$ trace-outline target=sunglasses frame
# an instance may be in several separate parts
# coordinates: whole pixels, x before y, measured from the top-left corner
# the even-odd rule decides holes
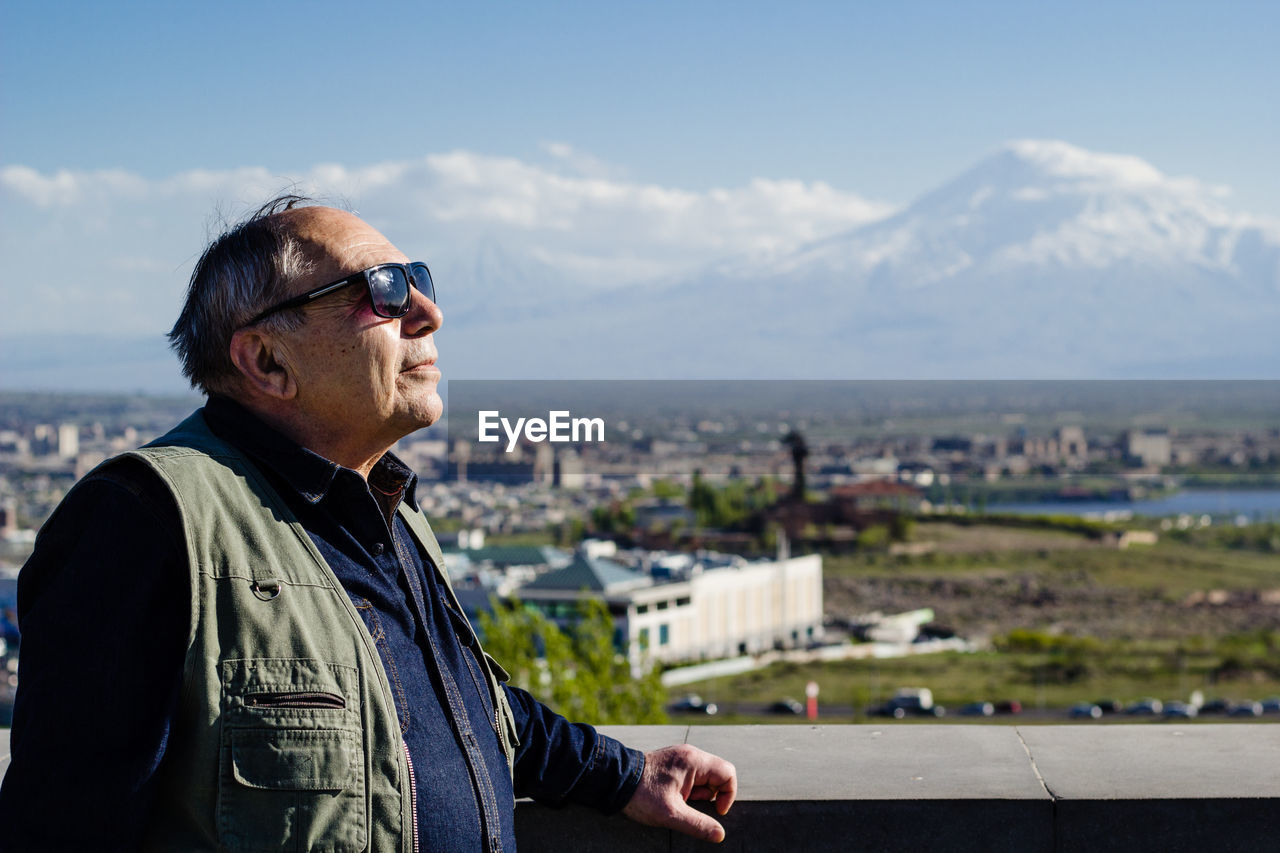
[[[280,311],[303,306],[317,299],[343,288],[357,284],[364,284],[370,299],[370,304],[376,315],[388,319],[395,319],[406,315],[412,303],[411,291],[402,312],[390,314],[380,311],[373,297],[371,275],[376,272],[388,268],[397,268],[402,271],[411,288],[416,288],[434,303],[435,299],[434,283],[429,269],[424,262],[397,263],[392,262],[377,265],[358,272],[339,280],[291,298],[275,305],[259,313],[244,325],[249,326],[256,324],[272,314]],[[428,290],[424,291],[418,285],[412,270],[419,267],[425,272]]]

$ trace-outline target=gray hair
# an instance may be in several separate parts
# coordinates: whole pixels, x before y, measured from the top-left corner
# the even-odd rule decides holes
[[[290,285],[312,268],[299,241],[284,228],[277,214],[293,208],[313,204],[313,200],[293,193],[276,196],[244,219],[228,228],[205,249],[193,271],[182,311],[167,337],[180,360],[182,371],[194,387],[208,394],[233,392],[239,373],[230,356],[231,336],[254,315],[290,295]],[[300,310],[278,312],[261,321],[261,327],[272,333],[296,329],[304,320]]]

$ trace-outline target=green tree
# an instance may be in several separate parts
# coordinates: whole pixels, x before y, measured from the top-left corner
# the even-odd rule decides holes
[[[743,480],[733,480],[718,488],[708,483],[702,478],[700,470],[695,470],[686,505],[694,512],[697,525],[704,528],[717,529],[730,529],[745,521],[753,507],[753,497]]]
[[[592,531],[607,535],[628,534],[634,529],[636,522],[635,511],[629,501],[614,501],[606,505],[598,505],[591,510]]]
[[[893,516],[889,524],[890,537],[892,541],[899,542],[905,542],[910,539],[915,526],[915,520],[910,515],[900,512]]]
[[[695,470],[688,498],[688,507],[694,512],[697,526],[705,528],[715,527],[717,497],[716,490],[702,478],[701,470]]]
[[[656,666],[638,678],[633,677],[628,659],[614,648],[614,622],[603,601],[589,597],[578,601],[573,625],[565,632],[538,610],[514,600],[509,604],[493,601],[493,611],[479,616],[486,649],[512,676],[512,682],[568,718],[593,724],[650,724],[667,722],[664,708],[667,697]]]
[[[651,490],[655,497],[661,499],[671,499],[683,496],[684,491],[677,482],[666,480],[657,480],[652,483]]]
[[[887,548],[890,540],[890,529],[884,524],[874,524],[864,529],[858,533],[855,541],[858,549],[863,550],[881,550]]]

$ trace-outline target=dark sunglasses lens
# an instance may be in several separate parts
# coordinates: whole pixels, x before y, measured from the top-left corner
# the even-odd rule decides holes
[[[368,287],[373,308],[377,315],[389,318],[401,317],[407,312],[410,301],[410,286],[403,269],[398,267],[384,267],[367,272]]]
[[[436,296],[432,279],[429,271],[426,265],[421,263],[414,263],[410,267],[414,282],[415,287],[429,299],[436,304]]]

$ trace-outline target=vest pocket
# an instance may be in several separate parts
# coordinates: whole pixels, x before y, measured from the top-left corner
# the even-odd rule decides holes
[[[324,791],[342,791],[353,785],[359,778],[361,752],[358,732],[320,730],[316,731],[264,730],[245,729],[231,732],[231,762],[233,778],[245,787],[269,790]]]
[[[313,660],[267,659],[224,662],[224,688],[218,802],[219,843],[223,849],[240,852],[298,850],[352,853],[365,849],[368,840],[366,758],[354,670]]]

